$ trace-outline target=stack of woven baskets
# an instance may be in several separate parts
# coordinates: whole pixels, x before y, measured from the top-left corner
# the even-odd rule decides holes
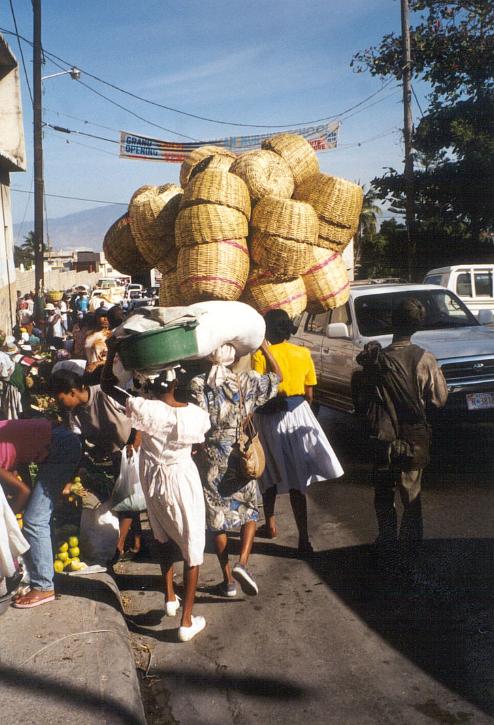
[[[161,272],[160,304],[167,306],[191,303],[209,299],[244,300],[264,314],[271,309],[284,308],[292,318],[306,309],[317,312],[343,305],[349,296],[349,279],[341,254],[357,230],[363,197],[361,186],[321,173],[316,155],[311,145],[301,135],[279,134],[263,142],[262,149],[237,156],[224,148],[209,145],[195,149],[182,164],[180,175],[181,188],[172,184],[142,187],[135,192],[129,204],[129,212],[116,222],[107,233],[104,244],[105,254],[114,267],[125,273],[137,273],[156,266]]]

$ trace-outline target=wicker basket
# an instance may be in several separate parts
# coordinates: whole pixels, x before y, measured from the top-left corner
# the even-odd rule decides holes
[[[306,309],[307,297],[303,281],[299,276],[289,281],[277,282],[270,273],[253,266],[250,273],[242,300],[256,309],[263,315],[274,309],[284,309],[292,319]]]
[[[294,198],[310,203],[316,211],[319,217],[329,223],[344,227],[354,227],[358,220],[361,211],[363,200],[363,190],[361,186],[347,180],[322,173],[318,173],[298,185],[295,190]]]
[[[319,165],[317,157],[314,150],[307,140],[300,135],[286,133],[282,133],[265,140],[262,144],[262,148],[275,152],[285,160],[292,172],[296,186],[307,178],[319,172]]]
[[[129,206],[129,216],[131,231],[137,246],[142,255],[152,267],[158,267],[161,261],[168,256],[169,252],[175,245],[174,230],[175,222],[183,192],[181,188],[173,184],[166,184],[162,186],[148,188],[133,197]]]
[[[160,274],[165,275],[172,271],[175,271],[177,267],[178,255],[178,251],[175,247],[168,250],[167,254],[162,257],[157,266],[157,269],[162,273]]]
[[[325,222],[324,220],[320,220],[319,225],[319,235],[317,245],[320,247],[336,251],[342,253],[351,240],[355,233],[357,228],[348,228],[330,224]]]
[[[129,221],[128,214],[124,214],[109,228],[105,235],[103,243],[103,250],[106,258],[113,268],[125,275],[142,274],[150,270],[151,266],[144,258],[139,251],[131,232]]]
[[[160,283],[159,294],[159,304],[164,307],[177,306],[184,304],[183,297],[179,289],[176,270],[171,270],[162,276]]]
[[[309,269],[301,276],[307,292],[308,308],[311,312],[320,311],[339,307],[348,301],[350,290],[350,285],[345,263],[341,255],[337,252],[316,247],[310,249],[312,260]]]
[[[242,239],[235,239],[183,247],[179,250],[178,259],[177,275],[179,287],[185,301],[189,304],[200,301],[214,299],[225,300],[237,300],[243,292],[249,272],[249,255],[246,241]]]
[[[58,291],[52,290],[47,292],[46,297],[46,301],[51,303],[55,303],[60,302],[63,298],[63,291]]]
[[[253,261],[262,269],[270,272],[276,280],[290,280],[305,272],[311,260],[310,251],[311,247],[305,243],[287,239],[264,232],[254,230],[250,237],[250,250]]]
[[[255,203],[260,199],[268,195],[283,198],[290,198],[294,190],[294,184],[293,175],[288,165],[280,155],[268,150],[253,150],[242,155],[232,164],[230,171],[242,179],[247,185],[252,202]]]
[[[249,221],[250,218],[251,204],[248,189],[245,183],[237,176],[231,173],[215,169],[211,170],[208,169],[194,177],[185,189],[181,205],[182,208],[205,202],[233,208],[243,213]]]
[[[216,204],[202,203],[182,209],[179,213],[176,221],[175,230],[176,244],[178,248],[194,244],[232,239],[245,238],[248,234],[248,223],[246,217],[238,210]]]
[[[288,199],[280,199],[271,195],[260,200],[254,208],[251,223],[252,229],[267,232],[273,235],[309,244],[317,244],[318,228],[319,228],[317,215],[309,204]]]
[[[191,152],[183,162],[180,171],[180,183],[183,188],[187,185],[192,171],[197,164],[206,158],[212,156],[221,156],[227,159],[230,159],[232,163],[236,158],[236,154],[224,148],[211,145],[206,145],[198,148]]]

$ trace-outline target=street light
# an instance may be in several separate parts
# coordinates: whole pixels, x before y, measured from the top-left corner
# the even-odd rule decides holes
[[[73,80],[79,80],[81,75],[81,71],[75,66],[70,69],[47,75],[42,77],[41,80],[44,81],[51,78],[67,74],[69,74]]]

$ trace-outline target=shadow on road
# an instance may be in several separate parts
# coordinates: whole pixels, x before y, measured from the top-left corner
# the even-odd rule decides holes
[[[467,539],[426,540],[415,580],[411,583],[398,577],[378,575],[373,569],[369,546],[356,546],[320,552],[312,563],[313,569],[329,588],[371,628],[399,652],[432,677],[490,715],[494,715],[494,670],[492,664],[494,637],[494,541]]]

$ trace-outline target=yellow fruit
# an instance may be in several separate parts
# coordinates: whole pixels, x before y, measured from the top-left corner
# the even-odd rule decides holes
[[[74,496],[70,495],[68,497],[68,501],[69,503],[73,503],[75,500]]]
[[[72,561],[73,560],[69,559],[65,562],[64,563],[64,570],[67,569],[69,569],[71,567]]]
[[[69,560],[73,563],[80,563],[80,558],[78,557],[74,557]]]
[[[69,560],[69,555],[66,550],[62,552],[59,552],[57,555],[57,559],[65,563],[66,562]]]
[[[80,550],[78,546],[75,546],[69,549],[70,556],[73,558],[76,557],[79,557],[80,553]]]
[[[89,566],[84,562],[80,562],[80,568],[83,569],[87,568]]]
[[[72,561],[70,567],[71,571],[78,571],[84,568],[85,568],[82,562],[73,560],[75,561]]]
[[[64,569],[64,564],[63,562],[59,560],[55,560],[54,563],[54,571],[57,573],[62,573]]]
[[[68,544],[69,543],[65,542],[61,544],[59,548],[59,552],[67,552],[69,548]]]
[[[77,476],[75,478],[74,476],[73,483],[81,483],[81,477]]]
[[[79,541],[78,537],[74,536],[71,536],[68,541],[69,545],[69,547],[76,547],[79,545]]]

